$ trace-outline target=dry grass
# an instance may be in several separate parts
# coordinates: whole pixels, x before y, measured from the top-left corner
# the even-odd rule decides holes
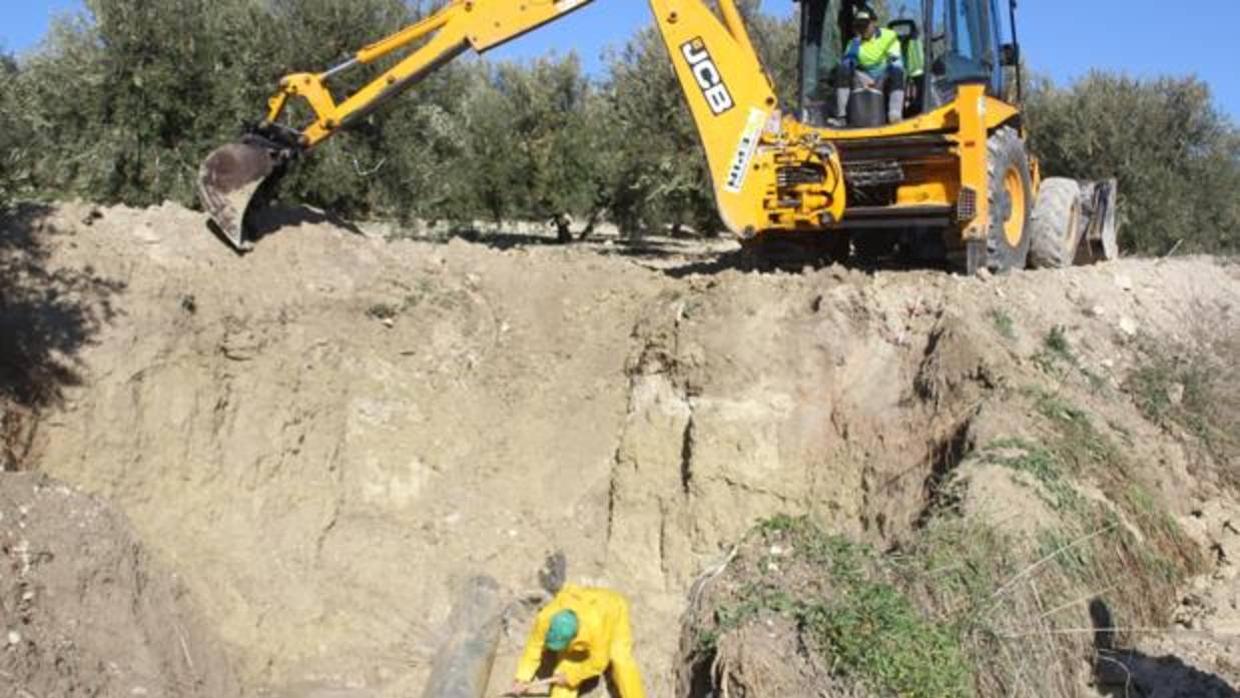
[[[1240,360],[1240,331],[1228,326],[1224,331],[1205,331],[1189,346],[1170,346],[1146,337],[1141,344],[1143,360],[1127,379],[1125,387],[1146,417],[1200,450],[1213,473],[1196,473],[1213,481],[1213,474],[1235,491],[1240,491],[1240,473],[1235,466],[1240,459]]]

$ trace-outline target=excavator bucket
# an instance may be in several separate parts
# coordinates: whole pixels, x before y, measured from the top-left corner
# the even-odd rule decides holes
[[[287,147],[257,134],[249,134],[239,141],[222,146],[211,153],[201,166],[198,182],[198,192],[201,204],[222,235],[238,253],[252,250],[253,243],[245,239],[246,227],[246,215],[256,194],[268,181],[281,173],[294,151]]]

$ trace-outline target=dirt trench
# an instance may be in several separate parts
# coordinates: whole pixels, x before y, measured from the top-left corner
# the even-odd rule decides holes
[[[32,220],[53,269],[86,270],[109,285],[70,296],[85,307],[108,307],[108,319],[63,358],[74,374],[56,407],[42,413],[29,462],[40,470],[115,503],[162,566],[175,571],[229,658],[243,694],[300,697],[313,695],[402,696],[421,692],[455,587],[482,570],[496,577],[514,600],[537,598],[535,572],[548,551],[565,551],[574,580],[617,587],[633,599],[639,658],[655,695],[671,695],[678,667],[679,626],[691,584],[759,520],[779,514],[808,514],[833,530],[883,547],[916,528],[944,480],[980,437],[1019,417],[991,397],[1017,381],[1051,327],[1066,326],[1090,366],[1118,385],[1126,368],[1119,347],[1138,333],[1189,334],[1188,313],[1207,307],[1234,323],[1240,288],[1235,269],[1207,260],[1143,262],[987,280],[954,278],[935,272],[862,272],[835,267],[797,274],[748,274],[684,243],[630,247],[611,241],[569,248],[484,237],[476,242],[385,239],[372,230],[352,233],[312,212],[296,212],[250,256],[238,259],[203,231],[203,217],[172,205],[144,210],[63,205]],[[533,606],[517,603],[510,614],[493,687],[504,687]],[[1164,485],[1196,502],[1204,498],[1184,455],[1166,443]],[[999,315],[1016,323],[1011,339],[995,329]]]
[[[178,578],[154,561],[134,535],[127,521],[106,503],[38,474],[0,474],[0,637],[0,695],[17,697],[86,696],[181,696],[197,698],[225,698],[240,694],[227,654],[185,598],[188,592]]]

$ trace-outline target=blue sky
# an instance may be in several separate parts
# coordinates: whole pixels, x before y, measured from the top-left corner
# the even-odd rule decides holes
[[[1240,121],[1240,80],[1233,35],[1240,24],[1240,0],[1200,0],[1182,5],[1161,0],[1020,0],[1021,40],[1029,65],[1063,83],[1093,67],[1124,70],[1139,76],[1194,73],[1209,82],[1221,107]],[[637,28],[650,21],[648,5],[640,0],[598,0],[569,19],[530,35],[493,53],[503,58],[535,56],[550,51],[576,51],[590,70],[597,70],[605,47],[618,45]],[[79,0],[0,0],[0,47],[20,51],[39,41],[53,13],[80,6]],[[794,8],[793,0],[764,0],[767,11],[790,14]],[[1171,6],[1182,6],[1189,14],[1169,16]],[[371,38],[359,36],[359,44]]]

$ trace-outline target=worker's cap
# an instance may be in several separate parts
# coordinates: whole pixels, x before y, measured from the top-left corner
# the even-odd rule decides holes
[[[858,24],[871,22],[877,20],[877,13],[872,8],[866,7],[861,7],[854,12],[854,23]]]
[[[579,623],[576,614],[570,610],[564,610],[557,613],[552,617],[545,641],[545,645],[548,650],[555,652],[560,652],[567,648],[576,636],[579,628]]]

